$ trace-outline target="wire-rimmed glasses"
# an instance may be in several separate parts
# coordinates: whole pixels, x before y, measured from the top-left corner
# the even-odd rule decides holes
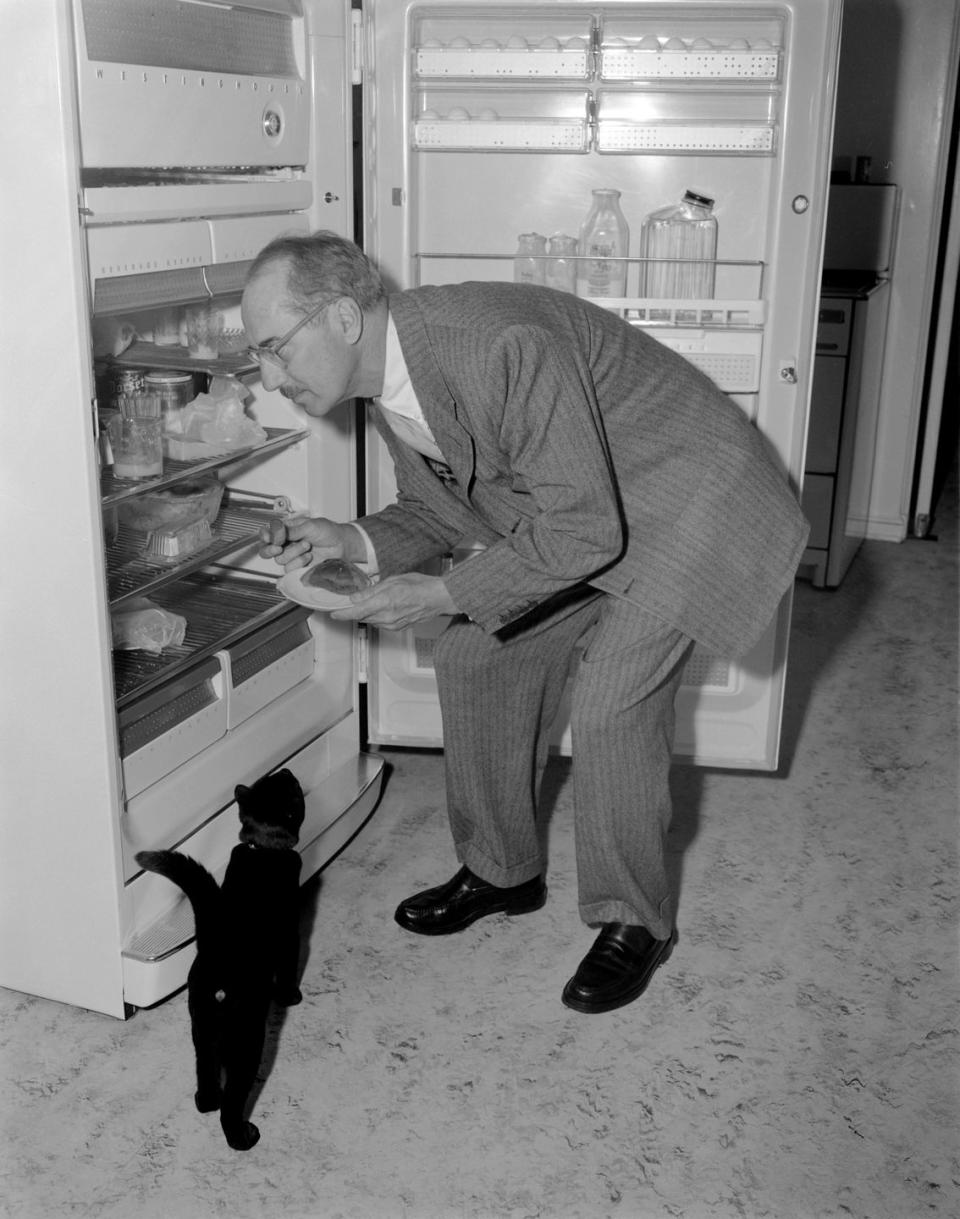
[[[247,347],[246,352],[249,358],[260,367],[265,363],[281,371],[285,371],[287,366],[285,360],[280,354],[281,349],[305,326],[322,312],[332,302],[324,301],[298,321],[291,329],[282,336],[263,344]]]

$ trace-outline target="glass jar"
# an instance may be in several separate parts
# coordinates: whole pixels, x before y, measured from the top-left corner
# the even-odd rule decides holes
[[[521,283],[544,284],[545,277],[546,238],[538,233],[526,233],[519,236],[517,252],[514,261],[514,282]]]
[[[621,192],[614,189],[597,189],[592,191],[593,203],[581,228],[579,238],[579,252],[582,260],[578,265],[577,282],[577,294],[584,297],[624,297],[626,293],[627,265],[626,260],[629,247],[629,228],[620,207]]]
[[[548,258],[546,264],[545,280],[546,286],[559,290],[574,293],[576,289],[576,276],[578,245],[578,238],[557,232],[550,238],[548,244]]]
[[[160,398],[160,412],[165,432],[176,432],[181,430],[178,424],[178,411],[196,397],[195,383],[193,374],[177,371],[151,370],[144,375],[144,390]]]
[[[643,222],[641,233],[641,257],[652,260],[642,265],[641,282],[641,296],[654,299],[713,299],[715,286],[715,265],[718,227],[716,218],[713,214],[714,199],[687,189],[680,202],[654,211]]]

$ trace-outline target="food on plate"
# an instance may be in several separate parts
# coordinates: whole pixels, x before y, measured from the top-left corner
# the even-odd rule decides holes
[[[354,564],[341,559],[331,559],[323,561],[308,569],[300,579],[303,585],[341,594],[348,594],[367,587],[372,583],[370,577]]]

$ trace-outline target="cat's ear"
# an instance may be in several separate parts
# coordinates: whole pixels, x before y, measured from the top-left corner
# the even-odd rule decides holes
[[[238,803],[243,801],[250,795],[250,788],[241,784],[235,787],[235,798]]]

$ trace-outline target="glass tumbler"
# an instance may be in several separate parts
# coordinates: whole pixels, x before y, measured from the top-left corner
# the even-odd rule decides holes
[[[159,415],[159,403],[157,399],[142,395],[121,401],[121,413],[108,421],[108,432],[113,458],[113,473],[117,479],[140,480],[158,477],[163,473],[162,420]]]
[[[219,353],[224,324],[223,314],[211,305],[189,306],[186,311],[185,327],[188,352],[192,358],[207,359],[216,359]]]

